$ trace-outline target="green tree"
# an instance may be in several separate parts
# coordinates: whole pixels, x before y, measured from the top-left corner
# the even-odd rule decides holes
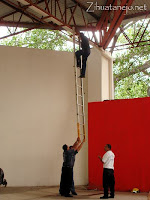
[[[55,31],[44,29],[33,29],[33,30],[14,36],[1,40],[0,43],[2,45],[12,46],[23,47],[31,48],[46,49],[64,51],[70,51],[73,49],[69,48],[68,47],[67,43],[68,37],[64,35],[66,34],[60,34],[60,32],[59,31]]]
[[[113,50],[112,48],[113,56],[115,57],[114,62],[114,74],[115,94],[115,98],[117,99],[121,99],[142,97],[146,97],[147,95],[147,89],[149,85],[150,87],[150,45],[145,46],[144,47],[142,42],[138,47],[116,52],[113,52],[114,48]],[[143,34],[145,27],[140,28],[142,23],[143,23],[143,20],[142,20],[134,24],[132,23],[126,28],[125,32],[128,36],[130,38],[131,42],[138,42],[140,39],[142,34]],[[117,45],[119,45],[127,43],[126,39],[121,32],[117,35],[116,44]],[[143,36],[142,41],[150,40],[150,27],[148,27]],[[145,24],[147,24],[149,20],[145,20]],[[140,30],[139,34],[138,35],[139,28]],[[147,42],[143,44],[148,44],[148,42]]]

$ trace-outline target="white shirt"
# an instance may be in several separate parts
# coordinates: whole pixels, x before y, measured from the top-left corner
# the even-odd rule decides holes
[[[110,150],[106,152],[103,156],[102,160],[104,164],[103,163],[103,168],[112,169],[114,169],[114,160],[115,156],[113,152]]]

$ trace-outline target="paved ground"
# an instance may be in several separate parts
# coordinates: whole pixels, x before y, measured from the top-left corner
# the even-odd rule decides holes
[[[91,190],[87,190],[86,187],[82,186],[83,187],[76,187],[76,192],[77,190],[78,195],[73,197],[74,198],[67,198],[63,197],[58,194],[58,187],[9,187],[3,188],[5,187],[0,187],[0,200],[54,200],[59,199],[57,200],[70,199],[75,199],[82,200],[87,199],[94,200],[99,199],[100,196],[103,196],[103,192]],[[135,194],[128,192],[116,192],[116,196],[115,196],[114,200],[148,200],[148,193],[143,193]]]

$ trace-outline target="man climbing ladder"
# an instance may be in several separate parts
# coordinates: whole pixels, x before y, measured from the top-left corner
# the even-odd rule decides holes
[[[83,33],[80,33],[80,35],[82,42],[81,44],[82,50],[75,52],[75,32],[74,34],[73,40],[74,50],[74,62],[75,80],[76,98],[77,119],[77,127],[78,137],[80,138],[81,134],[82,136],[82,137],[85,141],[85,114],[84,97],[84,83],[81,75],[83,75],[85,78],[86,63],[88,55],[90,54],[90,50],[88,38],[85,37]],[[82,67],[77,68],[76,65],[76,58],[77,60],[77,65],[81,66],[81,59],[82,61]],[[82,58],[81,56],[82,54]],[[80,77],[79,75],[80,73]]]
[[[81,54],[82,56],[82,63],[81,76],[80,74],[79,78],[85,78],[86,66],[87,59],[90,54],[90,47],[88,38],[82,33],[80,33],[81,44],[81,48],[83,48],[75,53],[76,55],[77,63],[77,67],[81,68]]]

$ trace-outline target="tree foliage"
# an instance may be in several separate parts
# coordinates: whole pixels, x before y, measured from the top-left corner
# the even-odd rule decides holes
[[[71,51],[71,48],[68,48],[67,43],[68,38],[64,35],[61,35],[59,31],[55,31],[44,29],[35,29],[30,31],[14,36],[5,39],[0,42],[1,45],[13,46],[22,47],[32,48],[45,49],[55,50],[64,51]]]
[[[127,49],[129,50],[118,51],[115,56],[114,63],[114,73],[115,93],[115,97],[116,99],[129,98],[146,97],[147,95],[147,89],[150,84],[150,45],[145,46],[144,47],[142,42],[139,46],[140,47],[133,48]],[[140,21],[130,26],[125,32],[128,36],[130,38],[131,42],[138,42],[140,39],[142,34],[143,34],[147,21],[145,21],[145,23],[143,27],[141,25],[144,21]],[[148,27],[143,36],[142,41],[150,40],[150,27]],[[117,45],[123,44],[127,43],[127,41],[123,34],[120,34],[119,39],[118,37]],[[147,42],[143,44],[148,44],[148,42]]]

